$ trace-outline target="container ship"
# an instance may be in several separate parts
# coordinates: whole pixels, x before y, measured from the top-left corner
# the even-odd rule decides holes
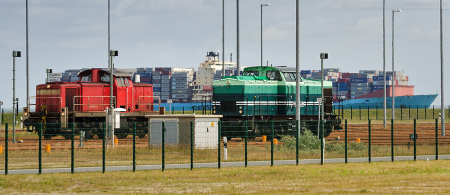
[[[383,108],[384,95],[383,88],[384,80],[383,72],[376,70],[360,70],[359,73],[341,73],[338,69],[334,68],[332,69],[324,69],[324,80],[333,81],[333,94],[335,105],[340,105],[346,108],[359,108],[357,107],[366,108]],[[405,108],[412,107],[429,108],[436,98],[437,98],[438,94],[421,95],[414,95],[414,86],[409,84],[409,77],[405,75],[405,71],[386,71],[386,105],[388,108],[392,107],[392,88],[394,85],[394,99],[396,108]],[[322,74],[320,71],[306,70],[302,72],[302,78],[321,79]]]

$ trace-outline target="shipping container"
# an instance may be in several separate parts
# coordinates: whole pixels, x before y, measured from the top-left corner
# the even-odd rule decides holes
[[[161,92],[161,88],[159,87],[153,87],[153,91],[156,92]]]
[[[161,86],[161,88],[170,88],[170,84],[166,84],[162,83]]]
[[[176,90],[172,90],[172,94],[189,94],[189,91],[186,89],[174,89]]]
[[[366,78],[367,79],[368,78],[368,74],[353,74],[349,77],[352,79],[355,78],[359,79],[362,78]]]
[[[371,82],[371,79],[365,78],[351,78],[350,81],[352,83],[367,83]]]
[[[166,92],[162,91],[161,94],[162,96],[166,96],[164,95],[169,96],[170,94],[170,92]]]
[[[160,80],[161,78],[161,76],[153,74],[153,78],[152,76],[153,80]]]
[[[372,89],[372,87],[352,87],[350,88],[351,92],[360,91],[371,91]]]
[[[378,75],[379,74],[379,70],[359,70],[359,74],[367,74]]]
[[[347,96],[349,92],[347,91],[338,91],[337,94],[339,96]]]
[[[311,70],[301,70],[301,73],[299,74],[304,75],[311,74]]]
[[[372,83],[350,83],[350,86],[353,87],[371,87],[372,85]]]
[[[179,85],[172,85],[172,90],[177,89],[188,89],[188,87],[186,84],[185,86]]]
[[[171,77],[172,76],[166,75],[162,75],[161,78],[163,80],[169,80]]]
[[[373,80],[374,82],[377,81],[383,81],[383,76],[373,76]],[[386,80],[389,81],[387,80],[392,80],[392,76],[386,76]]]
[[[156,96],[160,96],[160,93],[162,92],[155,92],[154,90],[153,95]]]
[[[170,80],[161,80],[161,84],[170,84]]]
[[[161,88],[161,92],[170,92],[172,90],[169,88]]]
[[[161,86],[161,84],[157,83],[158,84],[153,84],[153,87],[157,87],[160,88]]]

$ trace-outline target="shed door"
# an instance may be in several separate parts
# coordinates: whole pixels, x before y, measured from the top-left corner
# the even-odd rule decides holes
[[[65,105],[68,109],[68,111],[73,111],[73,99],[75,95],[76,97],[77,93],[77,88],[66,88],[65,101]]]

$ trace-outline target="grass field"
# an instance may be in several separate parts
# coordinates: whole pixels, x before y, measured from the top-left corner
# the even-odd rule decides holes
[[[134,173],[128,171],[118,172],[92,173],[58,174],[26,175],[0,175],[0,190],[2,194],[23,193],[46,193],[117,194],[130,194],[143,193],[166,194],[186,193],[193,194],[226,194],[249,193],[268,194],[305,193],[319,194],[328,193],[384,193],[392,194],[396,193],[405,194],[446,194],[450,193],[450,161],[446,160],[438,161],[421,161],[366,163],[338,164],[288,166],[235,168],[225,168],[219,169],[209,168],[189,170],[184,169],[160,171],[138,171]]]

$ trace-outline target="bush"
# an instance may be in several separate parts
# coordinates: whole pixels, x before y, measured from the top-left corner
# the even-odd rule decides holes
[[[299,138],[299,150],[304,150],[308,151],[320,149],[320,141],[311,131],[307,130],[306,130],[304,134],[302,134]],[[281,140],[279,140],[283,142],[283,148],[290,150],[295,150],[296,148],[296,140],[294,136],[286,135],[281,135]]]

